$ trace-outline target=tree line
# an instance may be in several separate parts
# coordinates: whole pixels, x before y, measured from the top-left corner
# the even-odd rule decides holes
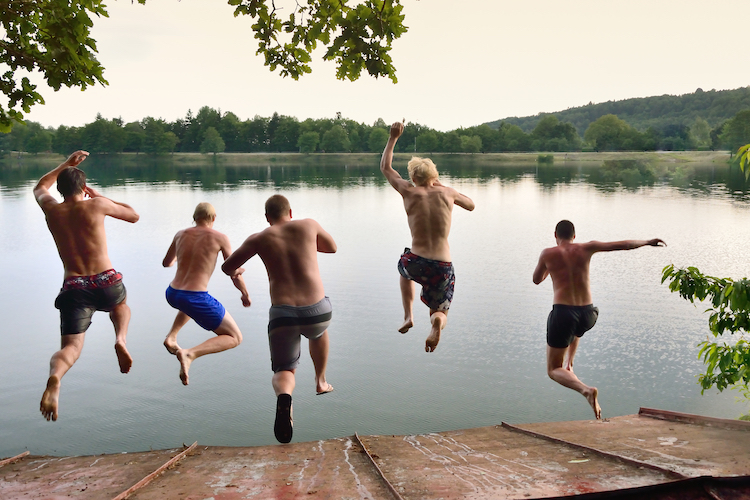
[[[66,154],[79,148],[95,154],[137,153],[160,154],[184,152],[219,153],[223,152],[254,153],[298,152],[302,153],[381,152],[389,136],[389,126],[381,118],[371,125],[344,118],[339,114],[333,119],[299,119],[275,113],[270,117],[256,117],[242,121],[234,114],[203,106],[196,115],[189,111],[185,117],[171,122],[151,117],[135,122],[124,123],[121,118],[107,119],[98,114],[94,121],[80,127],[61,126],[54,130],[30,121],[15,127],[8,133],[0,135],[0,150],[34,153],[51,152]],[[642,132],[614,114],[604,115],[590,123],[581,137],[573,123],[560,121],[556,115],[543,116],[529,133],[517,125],[502,121],[496,129],[487,124],[443,132],[415,123],[408,123],[403,135],[397,146],[397,152],[446,153],[614,151],[686,150],[728,149],[733,151],[750,141],[750,108],[713,127],[703,117],[697,117],[691,125],[674,124],[658,129],[652,126]]]

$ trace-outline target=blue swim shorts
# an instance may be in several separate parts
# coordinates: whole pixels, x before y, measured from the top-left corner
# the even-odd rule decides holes
[[[188,291],[173,288],[170,284],[166,291],[166,300],[172,307],[181,311],[189,316],[200,326],[206,330],[211,331],[215,331],[220,325],[225,315],[225,308],[221,303],[205,291]]]

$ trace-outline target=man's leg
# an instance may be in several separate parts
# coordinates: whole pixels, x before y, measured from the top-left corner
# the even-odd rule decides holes
[[[125,299],[110,311],[110,318],[114,326],[116,338],[115,349],[121,373],[128,373],[131,368],[133,360],[126,347],[126,338],[131,315],[131,311]]]
[[[587,400],[594,411],[596,419],[601,419],[601,409],[598,402],[598,391],[596,387],[590,387],[586,385],[570,370],[563,368],[563,364],[567,355],[570,348],[574,345],[572,353],[574,354],[577,347],[578,339],[576,337],[568,348],[556,348],[547,346],[547,371],[550,378],[560,384],[576,391],[583,395]]]
[[[566,355],[564,361],[563,368],[573,373],[573,360],[576,353],[580,337],[574,337],[573,341],[572,341],[567,350]]]
[[[430,309],[430,316],[431,330],[426,340],[425,349],[426,352],[434,352],[440,340],[441,331],[447,325],[447,311],[441,311]]]
[[[242,335],[236,323],[227,310],[220,325],[214,331],[217,335],[194,347],[189,349],[183,349],[177,348],[176,355],[181,366],[180,373],[180,378],[184,386],[189,384],[189,380],[188,373],[191,363],[196,359],[207,354],[215,353],[227,350],[238,346],[242,340]]]
[[[84,344],[85,333],[61,335],[61,349],[54,354],[50,360],[50,370],[46,388],[43,394],[40,404],[40,410],[42,414],[47,421],[51,420],[56,421],[58,417],[58,403],[61,384],[61,379],[79,358]]]
[[[413,325],[413,306],[415,291],[414,293],[415,286],[414,282],[400,275],[400,287],[404,312],[404,322],[398,331],[405,334]]]
[[[316,380],[316,393],[319,395],[333,391],[333,386],[326,381],[326,372],[329,347],[329,338],[327,329],[319,338],[309,340],[309,351],[314,365]]]
[[[175,355],[180,348],[176,341],[177,335],[180,331],[190,319],[188,315],[181,311],[178,311],[170,331],[164,341],[164,346],[171,354]]]
[[[274,434],[277,440],[282,443],[287,443],[291,441],[293,430],[292,405],[292,393],[295,387],[295,369],[290,370],[282,370],[275,373],[272,379],[272,383],[274,391],[277,397],[277,404],[274,428]]]

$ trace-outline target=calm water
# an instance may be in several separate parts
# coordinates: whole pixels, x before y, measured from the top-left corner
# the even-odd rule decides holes
[[[477,207],[472,214],[456,208],[451,243],[457,275],[456,295],[443,338],[436,353],[423,352],[429,317],[422,303],[415,304],[416,326],[405,336],[396,331],[402,320],[396,260],[410,239],[400,196],[381,179],[376,163],[363,167],[339,166],[187,169],[166,165],[130,169],[87,160],[90,181],[106,195],[133,205],[142,217],[136,225],[107,221],[110,257],[124,276],[133,313],[127,345],[136,361],[130,374],[120,375],[112,347],[114,336],[107,315],[97,312],[81,358],[63,381],[59,421],[48,424],[37,411],[51,355],[59,346],[59,319],[53,303],[62,279],[62,265],[30,189],[43,172],[29,167],[0,171],[0,217],[2,348],[0,352],[0,457],[28,450],[35,454],[95,454],[168,448],[190,443],[243,446],[275,443],[272,431],[274,404],[266,331],[269,302],[265,270],[257,258],[247,263],[245,276],[254,305],[245,310],[229,279],[217,272],[209,290],[226,305],[244,333],[244,343],[234,350],[201,358],[191,368],[190,387],[180,385],[177,360],[160,345],[176,313],[164,300],[164,290],[175,272],[160,265],[175,232],[189,225],[195,204],[209,200],[219,212],[215,228],[228,234],[235,248],[250,234],[266,227],[262,206],[269,195],[280,191],[290,199],[295,218],[315,217],[337,240],[339,252],[319,257],[325,287],[334,307],[328,377],[336,392],[315,397],[312,363],[304,351],[295,392],[295,442],[361,434],[410,434],[509,423],[589,419],[592,412],[581,396],[550,381],[545,374],[545,326],[552,299],[551,282],[535,286],[530,279],[540,251],[553,244],[555,222],[567,217],[576,223],[579,241],[661,237],[669,246],[595,255],[591,267],[594,302],[602,311],[596,328],[583,337],[575,371],[583,380],[599,388],[604,417],[636,413],[640,406],[734,418],[748,411],[747,404],[735,402],[736,392],[701,394],[695,378],[702,368],[695,345],[707,336],[707,316],[660,284],[661,270],[666,264],[693,265],[712,275],[747,276],[746,251],[750,238],[750,203],[747,194],[726,179],[723,165],[682,168],[643,186],[643,177],[576,165],[564,167],[440,165],[444,181],[473,198]],[[180,333],[180,345],[191,346],[207,338],[207,333],[191,322]]]

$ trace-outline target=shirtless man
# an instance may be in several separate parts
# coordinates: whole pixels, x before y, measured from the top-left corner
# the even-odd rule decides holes
[[[592,303],[589,274],[590,260],[594,253],[621,250],[629,250],[647,246],[667,246],[662,240],[657,238],[649,240],[630,240],[611,242],[592,241],[585,243],[574,243],[575,229],[571,221],[563,220],[557,224],[554,235],[558,246],[543,249],[533,275],[533,283],[540,284],[549,274],[552,278],[554,295],[553,308],[548,317],[547,326],[547,371],[550,378],[560,384],[576,391],[583,395],[591,406],[597,419],[601,419],[601,409],[598,402],[598,390],[581,382],[573,371],[573,361],[580,337],[594,326],[597,320],[599,311]]]
[[[221,303],[207,293],[208,282],[214,270],[219,252],[226,258],[232,253],[230,243],[227,236],[213,229],[217,213],[211,204],[203,202],[198,204],[193,215],[195,226],[177,232],[163,260],[163,267],[170,267],[177,261],[177,268],[175,277],[166,291],[167,302],[174,308],[179,310],[169,333],[164,341],[164,345],[169,352],[175,355],[180,363],[180,378],[184,386],[189,384],[189,369],[192,362],[203,355],[220,352],[238,346],[242,340],[240,329]],[[178,333],[191,317],[200,326],[208,331],[213,331],[217,336],[189,349],[181,349],[176,340]],[[244,269],[238,268],[231,276],[234,285],[241,293],[243,307],[250,307],[251,303],[242,275]]]
[[[90,327],[92,314],[97,310],[109,312],[116,336],[115,350],[121,373],[128,373],[132,365],[132,358],[126,347],[126,336],[131,313],[126,301],[126,291],[122,281],[122,274],[114,270],[108,255],[104,221],[107,216],[133,223],[139,221],[139,215],[129,205],[108,199],[86,184],[86,174],[76,167],[88,156],[88,152],[76,151],[64,162],[41,178],[33,190],[34,196],[44,213],[64,267],[64,281],[60,292],[55,301],[55,307],[60,310],[61,324],[61,349],[51,357],[49,378],[40,403],[40,410],[46,420],[57,420],[61,379],[80,357],[86,330]],[[48,191],[57,180],[57,190],[64,197],[61,204]]]
[[[244,242],[222,265],[222,270],[232,276],[245,262],[256,254],[260,256],[266,268],[269,280],[271,303],[268,331],[273,374],[272,385],[278,400],[273,434],[279,442],[286,443],[291,442],[293,429],[292,412],[292,393],[295,387],[295,372],[300,356],[300,334],[309,339],[309,350],[315,370],[316,392],[319,396],[333,391],[333,386],[326,381],[326,369],[329,346],[328,328],[332,315],[331,303],[325,293],[318,266],[317,252],[336,253],[337,247],[333,238],[313,219],[293,220],[289,202],[283,195],[274,195],[267,200],[265,206],[266,218],[271,227],[248,237]]]
[[[421,300],[429,307],[431,328],[425,344],[425,352],[434,352],[439,342],[441,333],[447,322],[447,314],[453,297],[455,278],[448,241],[453,205],[472,211],[476,206],[471,199],[452,188],[444,186],[439,182],[437,169],[431,160],[415,157],[408,163],[408,172],[413,185],[392,168],[393,150],[404,129],[403,123],[397,122],[392,125],[389,138],[381,159],[380,169],[388,181],[402,196],[412,237],[412,247],[405,249],[399,261],[400,286],[404,311],[404,324],[397,330],[405,334],[413,325],[414,281],[422,285]]]

